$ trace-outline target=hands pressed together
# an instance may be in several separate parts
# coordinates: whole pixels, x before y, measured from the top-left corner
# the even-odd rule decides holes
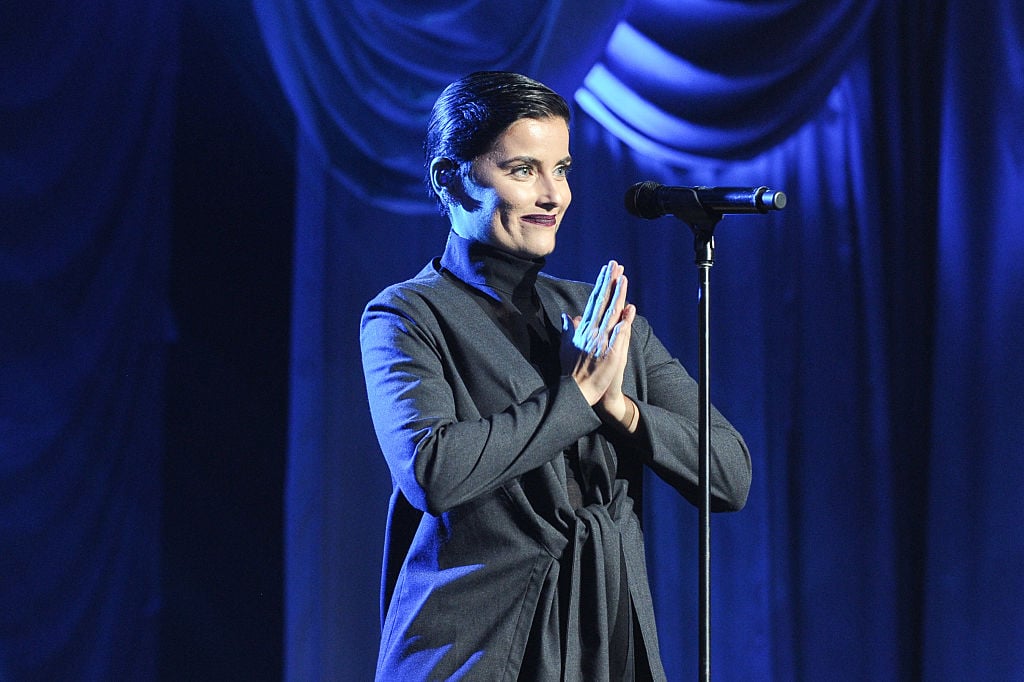
[[[612,260],[602,268],[583,315],[571,318],[563,313],[563,327],[561,357],[563,372],[571,375],[587,400],[606,422],[616,423],[628,432],[636,431],[639,415],[637,406],[622,393],[622,381],[628,353],[632,323],[636,315],[636,306],[626,303],[628,283],[623,266]]]

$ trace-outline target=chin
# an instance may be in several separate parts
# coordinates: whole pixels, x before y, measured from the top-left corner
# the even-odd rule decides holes
[[[540,258],[549,256],[554,252],[556,243],[553,237],[549,239],[524,245],[523,253],[529,253],[528,258]]]
[[[521,250],[518,255],[524,258],[531,259],[545,258],[551,255],[554,251],[554,247],[553,245],[548,248],[529,248]]]
[[[530,259],[535,259],[549,256],[555,249],[556,242],[554,233],[542,235],[525,235],[519,239],[492,240],[488,242],[493,246],[521,258]]]

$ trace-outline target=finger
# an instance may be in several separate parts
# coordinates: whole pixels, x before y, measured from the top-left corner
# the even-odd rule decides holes
[[[574,338],[574,343],[579,349],[590,354],[600,342],[601,333],[600,326],[607,298],[607,293],[611,283],[613,268],[616,262],[613,261],[602,267],[581,319],[581,324],[577,326]]]
[[[597,306],[601,291],[608,272],[608,265],[601,267],[597,280],[589,298],[581,319],[588,321],[595,315],[595,310]]]
[[[616,292],[620,291],[620,279],[623,275],[625,269],[613,259],[603,266],[588,301],[582,322],[584,326],[578,327],[574,340],[576,347],[599,358],[606,349],[611,326],[621,309],[625,297],[616,297]]]
[[[597,298],[595,302],[595,308],[593,312],[593,320],[601,320],[605,313],[607,306],[610,305],[612,293],[619,277],[620,277],[624,269],[614,260],[610,260],[604,270],[605,275],[599,287],[594,287],[597,294]]]
[[[614,291],[611,297],[602,322],[602,326],[606,328],[616,321],[625,305],[625,293],[628,282],[624,274],[617,279]]]
[[[635,318],[636,310],[635,306],[629,304],[624,311],[621,319],[613,328],[608,347],[608,353],[614,352],[618,346],[617,344],[622,344],[623,348],[628,348],[629,339],[631,338],[631,327],[632,323]]]
[[[619,337],[622,328],[623,322],[619,321],[613,328],[610,336],[607,351],[608,353],[612,353],[615,349],[615,344]]]
[[[627,306],[628,294],[628,288],[629,282],[627,277],[623,274],[620,279],[621,285],[621,296],[616,300],[620,311],[624,310]]]
[[[625,304],[625,288],[627,284],[624,265],[617,265],[614,275],[614,288],[608,302],[608,306],[614,309],[616,317],[620,313]]]
[[[622,311],[625,305],[625,293],[628,285],[628,281],[625,275],[621,275],[617,280],[614,293],[606,310],[600,326],[602,332],[602,336],[610,337],[611,333],[613,328],[621,319],[622,315]],[[609,337],[607,347],[611,347],[611,342]]]

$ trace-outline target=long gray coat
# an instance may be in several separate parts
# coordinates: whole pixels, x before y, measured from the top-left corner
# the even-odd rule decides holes
[[[540,680],[609,680],[606,654],[621,585],[627,583],[643,647],[656,680],[663,678],[639,517],[643,463],[690,500],[696,500],[698,436],[696,383],[656,338],[645,318],[635,318],[623,389],[640,406],[643,436],[630,440],[604,426],[570,377],[551,388],[480,307],[479,292],[442,274],[437,259],[412,279],[388,288],[366,306],[361,327],[363,366],[374,425],[394,482],[389,511],[382,591],[383,630],[378,662],[378,680],[515,680],[523,669]],[[741,437],[717,410],[712,410],[712,509],[734,510],[744,505],[750,482],[750,456]],[[536,285],[549,322],[582,313],[592,286],[540,275]],[[563,452],[576,443],[580,457],[584,507],[574,511],[567,496]],[[570,595],[558,594],[560,580],[570,587]]]

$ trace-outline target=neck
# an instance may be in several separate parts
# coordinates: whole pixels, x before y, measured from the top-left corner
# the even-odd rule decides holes
[[[539,273],[545,262],[545,258],[529,259],[520,257],[490,245],[461,237],[454,230],[450,234],[440,265],[460,279],[497,299],[508,298],[517,299],[530,296]]]

